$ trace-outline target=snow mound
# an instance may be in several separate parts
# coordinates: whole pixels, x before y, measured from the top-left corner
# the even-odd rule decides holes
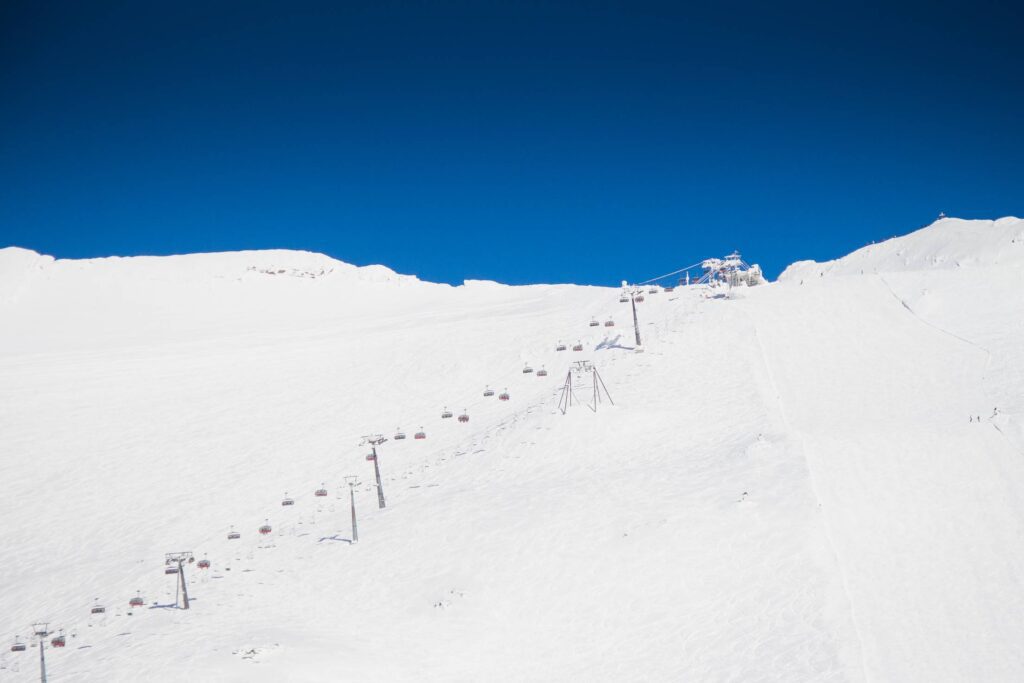
[[[420,292],[438,287],[380,265],[358,267],[318,253],[288,250],[266,250],[162,256],[112,257],[79,260],[57,259],[17,247],[0,251],[0,310],[7,309],[7,321],[20,335],[0,338],[0,351],[36,351],[59,348],[88,348],[94,345],[131,345],[159,340],[171,342],[224,333],[313,324],[307,312],[320,309],[334,315],[341,308],[354,315],[366,314],[384,289],[417,288]]]
[[[43,256],[33,251],[15,247],[0,250],[0,278],[12,272],[15,280],[19,273],[34,268],[66,270],[95,274],[105,278],[127,279],[137,277],[149,280],[164,279],[185,283],[212,279],[237,278],[252,274],[286,278],[304,278],[313,279],[331,277],[337,279],[377,282],[417,281],[414,276],[400,275],[382,265],[358,267],[319,253],[296,250],[255,250],[232,252],[216,252],[166,256],[110,257],[74,260]],[[0,279],[0,296],[12,286]]]
[[[43,256],[31,250],[15,247],[0,248],[0,305],[11,302],[29,285],[34,277],[53,263],[54,259],[49,256]]]
[[[795,282],[823,276],[886,273],[940,269],[974,268],[998,265],[1024,265],[1024,220],[1012,216],[995,220],[967,220],[952,218],[943,218],[926,227],[912,233],[867,246],[839,259],[822,263],[811,261],[800,261],[789,266],[779,277],[779,282]]]

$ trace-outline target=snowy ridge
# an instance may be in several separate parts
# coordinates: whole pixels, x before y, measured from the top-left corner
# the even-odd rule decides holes
[[[826,275],[874,274],[934,269],[972,268],[999,265],[1021,267],[1024,263],[1024,221],[1013,216],[994,220],[967,220],[952,218],[941,218],[931,225],[909,234],[864,247],[840,259],[823,263],[800,261],[789,266],[778,278],[782,283]]]
[[[701,680],[1018,680],[1024,677],[1024,543],[1023,351],[1024,271],[1014,257],[1020,220],[1005,219],[982,226],[941,223],[874,249],[878,275],[843,260],[821,265],[847,277],[788,277],[731,299],[705,299],[695,287],[650,295],[639,308],[645,354],[632,352],[631,316],[613,288],[558,286],[509,287],[478,281],[454,288],[404,279],[282,277],[278,270],[332,267],[315,255],[225,256],[202,262],[99,260],[81,268],[19,250],[0,252],[4,326],[0,330],[0,545],[3,549],[0,634],[11,639],[40,617],[68,630],[68,648],[47,651],[52,680],[152,680],[174,675],[202,681]],[[596,362],[615,402],[561,413],[555,407],[571,360]],[[192,610],[174,610],[174,579],[163,574],[163,553],[182,549],[210,558],[210,570],[188,569]],[[387,441],[379,450],[388,508],[378,510],[362,435],[424,428],[427,440]],[[28,682],[37,676],[37,650],[18,653],[0,651],[0,678]],[[359,544],[350,544],[345,474],[358,474]],[[917,267],[938,253],[978,267]],[[444,407],[471,416],[467,425],[439,418]],[[487,385],[512,394],[508,403],[481,395]],[[586,350],[555,352],[555,344],[579,339]],[[6,278],[12,258],[31,279]],[[100,618],[88,614],[97,597],[109,610]],[[145,609],[127,610],[137,590],[145,597]],[[255,532],[266,519],[274,530],[266,539]],[[331,495],[313,497],[323,481]]]

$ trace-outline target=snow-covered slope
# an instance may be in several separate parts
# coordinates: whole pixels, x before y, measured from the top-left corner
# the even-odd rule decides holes
[[[780,281],[788,282],[828,275],[870,274],[999,266],[1018,269],[1024,266],[1024,221],[1014,217],[1006,217],[998,220],[966,220],[954,218],[941,218],[931,225],[906,235],[864,247],[840,259],[824,263],[805,261],[794,263],[780,276]]]
[[[569,286],[436,285],[307,253],[251,252],[159,258],[57,261],[23,250],[0,250],[0,573],[0,632],[12,639],[40,618],[69,631],[68,648],[47,651],[51,680],[484,680],[1019,680],[1023,678],[1024,442],[1021,220],[946,221],[828,264],[796,263],[776,285],[735,291],[731,299],[705,299],[695,287],[652,295],[638,308],[646,353],[634,353],[630,316],[613,289]],[[556,410],[570,360],[595,362],[616,404]],[[163,554],[182,549],[210,558],[211,570],[189,569],[192,610],[174,610],[174,577],[163,575]],[[424,427],[428,439],[385,442],[379,452],[388,507],[379,511],[361,435]],[[0,679],[35,680],[38,654],[4,649]],[[346,474],[359,474],[360,542],[350,545]],[[471,415],[468,424],[439,418],[443,407]],[[481,396],[486,385],[512,394],[508,403]],[[556,343],[580,339],[584,352],[555,352]],[[265,539],[255,532],[266,518],[275,530]],[[106,615],[90,616],[95,598],[107,605]],[[137,590],[146,608],[127,609]],[[588,327],[592,316],[617,326]],[[551,374],[522,373],[524,363]],[[312,496],[323,481],[331,495]],[[232,524],[243,538],[226,540]]]

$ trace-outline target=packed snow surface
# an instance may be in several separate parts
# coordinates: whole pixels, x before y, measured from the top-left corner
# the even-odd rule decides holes
[[[777,283],[711,298],[698,286],[650,295],[637,307],[645,353],[635,352],[630,305],[618,303],[618,289],[570,286],[436,285],[378,267],[357,268],[315,253],[279,251],[68,261],[13,248],[0,250],[0,572],[0,681],[38,681],[38,645],[29,636],[35,620],[66,631],[67,648],[46,650],[50,680],[338,681],[1024,681],[1024,220],[966,221],[947,219],[912,234],[867,247],[833,263],[795,263]],[[593,361],[611,396],[591,411],[591,374],[576,378],[576,402],[564,415],[556,408],[570,362]],[[174,609],[176,577],[164,573],[164,553],[190,550],[212,567],[186,566],[191,610]],[[388,436],[378,450],[387,507],[380,511],[364,434]],[[352,544],[346,475],[358,475],[359,543]],[[511,394],[507,403],[482,395],[486,386]],[[32,645],[24,652],[9,651],[16,635]],[[445,407],[471,420],[440,419]]]

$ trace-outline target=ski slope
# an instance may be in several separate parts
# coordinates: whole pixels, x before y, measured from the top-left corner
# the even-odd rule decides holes
[[[38,681],[38,649],[11,653],[8,645],[40,619],[68,632],[67,648],[46,650],[50,680],[359,681],[908,681],[1024,681],[1024,495],[1024,220],[944,221],[826,264],[796,263],[775,283],[710,300],[696,286],[650,295],[638,307],[645,352],[635,353],[629,308],[614,289],[571,286],[436,285],[377,266],[360,269],[317,254],[279,251],[66,261],[19,249],[0,249],[0,635],[0,681]],[[615,403],[556,409],[571,360],[595,362]],[[163,574],[164,553],[187,550],[212,561],[210,570],[187,568],[191,610],[175,609],[175,577]],[[379,510],[363,435],[407,433],[379,448],[387,508]],[[359,543],[351,544],[346,475],[358,474]],[[471,416],[467,425],[439,418],[444,407]],[[511,393],[508,403],[481,396],[485,386]],[[555,352],[557,341],[584,343],[584,352]],[[268,538],[255,533],[265,519],[274,527]],[[105,615],[89,615],[97,599],[107,607]],[[138,591],[146,606],[127,608]]]

